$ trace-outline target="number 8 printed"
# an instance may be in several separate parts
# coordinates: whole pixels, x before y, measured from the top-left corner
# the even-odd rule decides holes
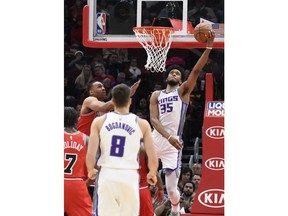
[[[127,137],[119,136],[114,135],[113,137],[112,135],[112,141],[111,145],[110,154],[112,156],[119,157],[123,157],[124,153],[124,149],[126,138]]]

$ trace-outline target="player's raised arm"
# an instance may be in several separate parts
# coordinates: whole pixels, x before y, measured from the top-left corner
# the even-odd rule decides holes
[[[208,34],[207,38],[208,38],[206,45],[206,48],[202,55],[200,57],[190,73],[188,78],[179,88],[179,93],[180,93],[182,97],[186,95],[189,96],[193,90],[196,84],[197,79],[201,71],[205,65],[208,59],[208,58],[213,46],[215,35],[215,33],[212,29]]]
[[[112,104],[111,100],[107,102],[99,101],[97,98],[93,97],[89,97],[85,99],[83,103],[83,106],[87,107],[91,110],[95,111],[96,112],[105,112],[105,113],[110,111],[114,109],[114,105]]]
[[[130,96],[132,97],[135,93],[138,88],[141,81],[140,78],[138,81],[133,84],[130,88]]]

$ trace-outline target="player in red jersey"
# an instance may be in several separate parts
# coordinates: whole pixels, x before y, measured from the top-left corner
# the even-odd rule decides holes
[[[85,181],[88,179],[85,158],[86,160],[86,146],[88,143],[88,136],[81,132],[76,130],[76,126],[78,117],[77,112],[73,107],[65,107],[64,110],[64,211],[70,216],[91,216],[92,212],[92,201],[90,196],[88,192],[87,185]]]
[[[82,132],[89,136],[90,136],[90,128],[93,120],[98,116],[100,116],[114,109],[114,106],[111,101],[105,102],[104,101],[106,98],[106,91],[104,86],[101,82],[97,81],[94,81],[89,83],[87,87],[89,94],[89,96],[84,100],[80,111],[80,115],[77,129]],[[140,80],[136,82],[131,86],[131,92],[130,96],[134,95],[140,83]],[[88,186],[89,193],[92,199],[93,199],[94,187],[94,183],[92,183],[92,184]]]
[[[87,88],[89,92],[89,96],[83,101],[82,107],[80,111],[80,115],[78,123],[78,130],[90,136],[90,129],[92,122],[93,121],[95,117],[100,116],[114,109],[114,106],[111,101],[105,102],[104,101],[106,98],[106,91],[102,83],[98,81],[94,81],[90,83],[89,83]],[[132,97],[135,93],[140,83],[140,80],[136,82],[131,86],[131,95]]]
[[[153,207],[151,194],[147,181],[147,175],[149,171],[147,164],[147,160],[148,160],[145,150],[143,146],[140,147],[139,156],[139,163],[140,167],[138,171],[140,176],[139,190],[140,194],[140,212],[139,216],[153,216],[154,214],[154,209]],[[155,203],[160,204],[164,201],[164,193],[163,184],[161,179],[157,174],[157,181],[156,185],[157,189],[155,193],[154,200],[155,198]]]
[[[109,101],[105,103],[104,101],[106,97],[106,91],[102,83],[98,81],[94,81],[88,84],[88,86],[89,96],[84,100],[80,111],[80,115],[78,123],[78,127],[77,129],[82,132],[89,136],[90,136],[90,130],[91,124],[95,117],[98,116],[102,115],[102,114],[110,111],[114,108],[113,104]]]

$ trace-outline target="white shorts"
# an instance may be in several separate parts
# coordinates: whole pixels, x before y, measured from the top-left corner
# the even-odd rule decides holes
[[[182,152],[177,150],[175,147],[170,144],[168,140],[161,135],[155,130],[154,130],[152,134],[152,135],[154,142],[157,155],[157,157],[161,159],[162,164],[162,168],[167,171],[173,171],[177,169],[180,169],[181,166],[181,162]]]
[[[93,207],[93,216],[121,216],[125,215],[134,216],[138,216],[139,214],[140,203],[139,198],[139,175],[137,170],[115,169],[102,167],[98,173],[98,180],[96,181],[94,193],[96,189],[96,194],[94,194]]]

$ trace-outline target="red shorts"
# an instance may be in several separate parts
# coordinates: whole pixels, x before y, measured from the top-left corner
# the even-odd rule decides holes
[[[139,189],[140,193],[140,215],[138,216],[153,216],[154,214],[154,209],[152,204],[152,200],[150,190],[148,187],[144,187],[146,188]]]
[[[68,215],[79,216],[91,216],[92,214],[92,202],[85,181],[81,180],[64,180],[64,213],[65,211]]]

